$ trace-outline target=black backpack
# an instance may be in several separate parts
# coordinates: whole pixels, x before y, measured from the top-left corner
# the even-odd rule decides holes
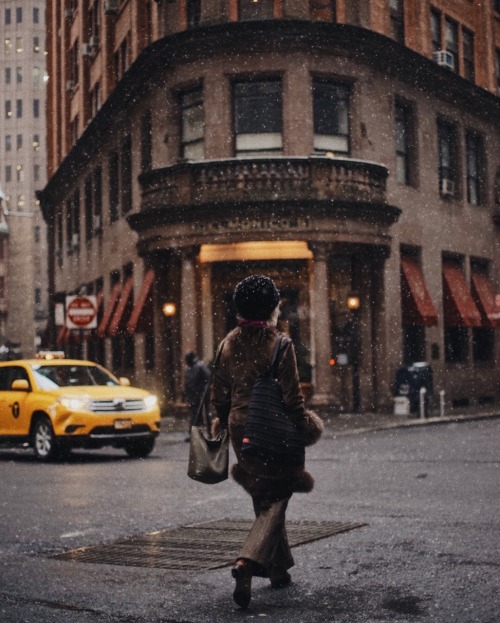
[[[241,451],[245,457],[257,457],[269,463],[278,462],[293,465],[303,465],[305,458],[305,450],[302,436],[297,428],[286,412],[286,408],[283,403],[281,387],[276,379],[279,363],[279,352],[284,339],[280,336],[276,343],[270,367],[266,372],[257,377],[251,392],[244,429],[244,433]]]

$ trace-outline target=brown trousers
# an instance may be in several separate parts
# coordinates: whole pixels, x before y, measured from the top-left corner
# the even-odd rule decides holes
[[[282,574],[295,564],[289,546],[285,525],[285,515],[290,497],[273,502],[256,496],[252,496],[253,504],[256,518],[238,557],[257,563],[254,575],[265,577]]]

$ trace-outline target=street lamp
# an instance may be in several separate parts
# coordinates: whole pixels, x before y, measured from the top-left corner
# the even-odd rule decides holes
[[[359,324],[360,296],[356,293],[350,293],[347,298],[347,306],[351,314],[351,327],[352,331],[351,340],[351,352],[352,374],[352,398],[354,412],[359,412],[361,404],[360,385],[359,357],[360,339],[359,332],[360,328]]]
[[[348,295],[347,300],[347,306],[350,311],[354,311],[359,309],[360,305],[360,299],[358,295],[353,293],[352,293]]]
[[[166,344],[167,358],[166,362],[167,366],[167,384],[169,391],[170,397],[174,399],[175,391],[174,358],[173,322],[173,321],[177,311],[176,304],[170,300],[162,304],[162,312],[166,320]]]
[[[165,302],[162,306],[162,311],[165,317],[169,318],[175,316],[176,312],[176,307],[175,303],[171,302]]]

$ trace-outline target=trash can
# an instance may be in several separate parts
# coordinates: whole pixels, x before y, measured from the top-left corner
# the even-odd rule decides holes
[[[419,413],[420,390],[423,386],[426,390],[425,399],[425,413],[427,417],[433,390],[433,374],[431,365],[426,362],[415,362],[407,366],[400,368],[396,374],[394,392],[395,396],[403,396],[408,398],[410,406],[410,413]]]

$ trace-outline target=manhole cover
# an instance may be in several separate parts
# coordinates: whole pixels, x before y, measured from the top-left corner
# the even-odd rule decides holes
[[[184,569],[188,570],[203,569],[215,569],[232,564],[238,553],[244,540],[252,525],[251,521],[232,519],[222,519],[199,524],[164,530],[119,540],[111,543],[80,548],[51,556],[59,560],[90,563],[159,568],[164,569]],[[291,547],[322,539],[366,525],[362,523],[343,523],[337,522],[287,521],[287,533]]]

